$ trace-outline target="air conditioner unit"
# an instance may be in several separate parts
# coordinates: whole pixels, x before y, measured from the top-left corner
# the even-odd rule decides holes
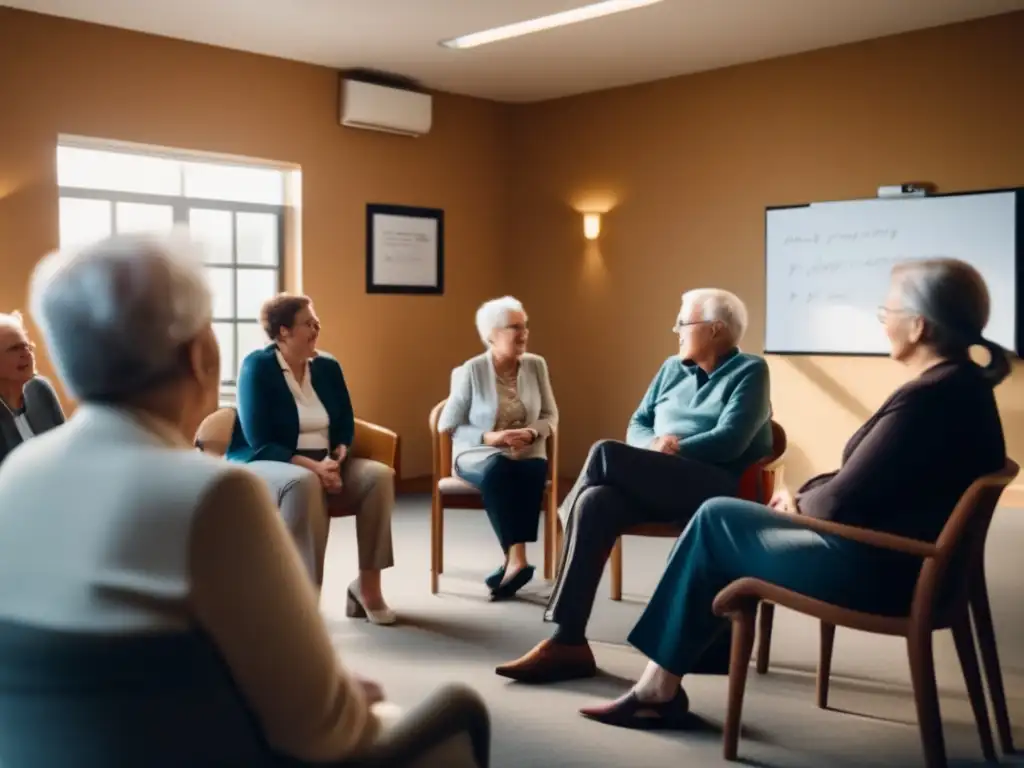
[[[420,136],[428,133],[432,124],[432,98],[429,94],[341,77],[340,121],[343,126],[410,136]]]

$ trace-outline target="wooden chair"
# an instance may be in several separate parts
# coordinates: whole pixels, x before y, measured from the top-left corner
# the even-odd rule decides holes
[[[783,427],[773,420],[772,424],[773,446],[772,454],[748,468],[742,476],[738,497],[766,504],[773,495],[776,484],[781,481],[787,447],[787,436]],[[767,671],[774,614],[774,606],[766,601],[762,606],[760,620],[760,642],[757,657],[757,670],[763,674]],[[610,587],[611,599],[618,601],[622,599],[622,573],[623,553],[622,536],[616,542],[610,556]],[[626,530],[624,535],[676,538],[682,533],[683,528],[677,524],[639,524]]]
[[[374,460],[385,464],[395,470],[396,480],[399,476],[399,437],[395,432],[356,418],[353,443],[350,447],[350,456]],[[195,439],[195,445],[199,450],[220,456],[225,454],[229,445],[237,416],[236,408],[229,406],[219,409],[205,419],[200,426]],[[356,510],[341,503],[341,497],[328,494],[328,513],[333,518],[347,517],[355,514]]]
[[[482,509],[482,499],[479,491],[469,484],[452,475],[452,441],[450,433],[437,431],[438,421],[446,400],[442,400],[432,409],[429,418],[432,448],[433,470],[431,522],[431,594],[437,594],[439,586],[439,576],[443,571],[443,529],[445,509]],[[557,467],[558,445],[556,430],[552,429],[547,441],[548,474],[547,489],[543,514],[544,577],[549,580],[553,578],[557,521]]]
[[[906,638],[914,694],[926,768],[945,768],[947,764],[933,659],[932,634],[937,629],[951,628],[986,761],[997,761],[972,630],[973,615],[1003,751],[1013,752],[1011,731],[984,578],[983,559],[988,528],[1001,493],[1018,473],[1019,465],[1008,459],[1003,470],[975,481],[964,493],[934,544],[861,528],[799,516],[792,518],[805,528],[894,551],[924,558],[908,617],[889,617],[853,611],[810,598],[755,578],[737,579],[717,595],[712,606],[715,614],[732,618],[733,626],[727,719],[722,740],[725,760],[736,760],[747,670],[753,645],[755,616],[758,603],[767,600],[821,620],[820,656],[817,681],[817,706],[826,708],[835,629],[837,625],[869,632]]]

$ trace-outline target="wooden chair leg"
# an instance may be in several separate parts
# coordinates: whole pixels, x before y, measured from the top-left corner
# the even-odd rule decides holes
[[[737,758],[741,724],[742,708],[748,669],[755,639],[755,626],[757,609],[754,605],[751,609],[734,615],[729,675],[727,715],[723,733],[723,755],[725,760],[734,762]]]
[[[762,675],[766,674],[769,668],[771,641],[775,605],[769,602],[762,602],[760,606],[759,619],[758,646],[756,662],[756,671]]]
[[[615,601],[620,601],[622,597],[622,561],[623,557],[622,546],[622,537],[620,536],[617,540],[611,552],[609,560],[610,564],[610,598]]]
[[[439,587],[439,576],[443,569],[443,503],[439,495],[436,491],[432,497],[431,520],[431,594],[437,594]]]
[[[1015,750],[1012,737],[1012,733],[995,636],[984,571],[982,569],[973,579],[970,600],[970,606],[989,692],[993,707],[996,724],[1002,750],[1004,754],[1013,754]]]
[[[989,762],[997,762],[997,760],[981,675],[969,614],[965,608],[964,614],[954,621],[951,627],[958,656],[961,664],[969,699],[975,719],[985,760]]]
[[[820,625],[820,644],[816,686],[816,696],[817,706],[822,709],[827,709],[830,683],[830,675],[836,626],[822,621]]]
[[[931,633],[929,628],[921,629],[913,628],[907,639],[907,644],[913,690],[926,768],[947,768],[947,763],[935,672]]]
[[[544,517],[545,532],[544,537],[544,578],[548,581],[554,580],[555,560],[557,553],[555,546],[557,537],[557,491],[553,488],[547,495]]]

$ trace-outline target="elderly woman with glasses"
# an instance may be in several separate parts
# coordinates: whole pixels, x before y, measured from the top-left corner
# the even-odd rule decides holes
[[[476,327],[486,351],[462,364],[452,372],[450,393],[439,418],[438,429],[453,434],[453,468],[455,475],[481,490],[485,510],[504,555],[502,564],[485,580],[494,600],[509,599],[532,579],[535,569],[526,560],[526,543],[536,541],[547,476],[546,439],[557,425],[558,413],[545,359],[526,351],[529,334],[526,311],[517,299],[508,296],[485,302],[476,313]]]
[[[4,461],[8,454],[23,442],[64,423],[65,417],[54,389],[46,379],[37,375],[35,365],[34,344],[29,340],[21,314],[16,311],[9,314],[0,313],[0,402],[3,406],[0,410],[0,462]]]
[[[341,366],[335,358],[316,349],[321,325],[308,296],[283,293],[265,302],[261,312],[263,328],[272,343],[246,356],[238,380],[238,416],[227,452],[228,459],[246,462],[251,470],[266,480],[280,501],[282,511],[318,584],[321,580],[329,524],[323,494],[338,494],[357,507],[356,530],[359,564],[359,578],[348,587],[346,614],[351,618],[362,618],[379,625],[395,624],[396,616],[382,596],[381,571],[394,565],[391,524],[394,501],[394,470],[381,462],[348,456],[355,429],[353,408]]]
[[[464,687],[445,688],[407,716],[385,709],[381,688],[344,667],[318,610],[316,594],[264,482],[244,467],[193,450],[191,441],[201,421],[217,407],[221,359],[212,325],[213,302],[200,255],[188,240],[135,235],[109,238],[81,251],[60,252],[41,261],[31,281],[31,306],[63,383],[81,404],[68,423],[24,444],[0,468],[0,585],[0,616],[0,764],[7,766],[338,766],[408,765],[423,768],[487,768],[489,746],[487,711],[478,696]]]

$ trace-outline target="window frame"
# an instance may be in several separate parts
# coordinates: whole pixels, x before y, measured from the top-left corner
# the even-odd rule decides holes
[[[68,198],[98,200],[110,203],[111,232],[116,233],[117,203],[133,203],[168,206],[172,209],[174,225],[189,225],[189,211],[194,208],[225,211],[232,214],[232,246],[230,263],[203,262],[206,268],[231,269],[233,281],[232,299],[233,317],[214,317],[211,322],[231,324],[233,336],[232,365],[229,378],[221,374],[220,393],[221,404],[234,403],[237,384],[237,375],[241,361],[239,342],[239,325],[259,325],[259,319],[238,317],[238,270],[264,270],[276,272],[275,286],[278,292],[285,290],[286,226],[287,205],[240,202],[176,195],[132,192],[67,186],[58,186],[59,199]],[[238,257],[237,218],[238,213],[270,214],[277,217],[277,265],[239,264]]]

